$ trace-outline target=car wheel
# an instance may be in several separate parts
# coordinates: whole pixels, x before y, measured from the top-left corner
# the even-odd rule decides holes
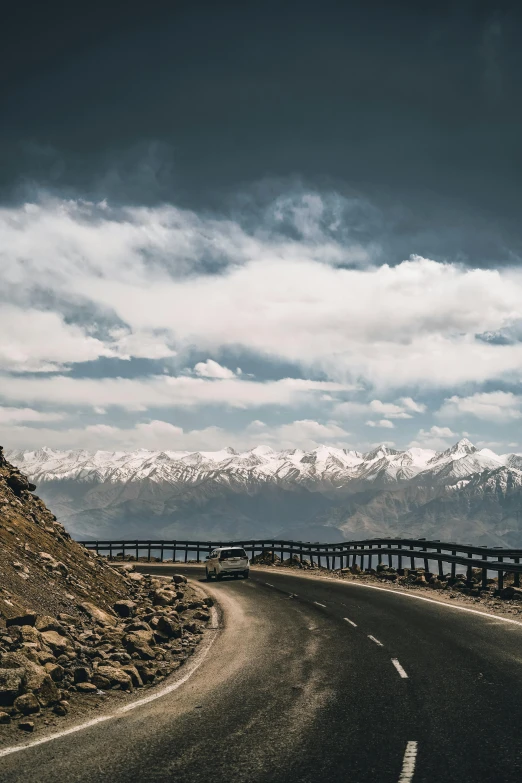
[[[243,577],[246,579],[250,578],[249,577],[249,570],[245,570],[243,573]]]
[[[209,583],[212,579],[212,576],[210,572],[206,568],[206,579]]]
[[[223,574],[221,573],[215,573],[215,577],[217,581],[221,581],[223,578]]]

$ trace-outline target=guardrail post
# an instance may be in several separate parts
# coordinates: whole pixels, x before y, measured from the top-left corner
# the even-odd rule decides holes
[[[398,554],[398,569],[402,570],[402,554]],[[402,549],[402,545],[400,544],[398,544],[398,550],[400,550]]]
[[[136,560],[137,562],[139,558],[139,547],[137,539],[135,542]]]
[[[442,580],[444,576],[444,572],[442,559],[438,559],[438,569],[439,579],[441,579]],[[437,548],[437,553],[442,556],[442,552],[440,547]]]
[[[411,569],[414,570],[415,570],[415,559],[414,555],[410,555],[410,561]],[[410,545],[410,549],[413,553],[415,551],[413,545]]]
[[[454,562],[452,562],[451,567],[451,575],[452,579],[454,579],[456,575],[456,563]],[[452,556],[455,557],[456,557],[456,550],[452,550]]]
[[[390,568],[393,566],[392,555],[389,551],[388,556],[388,564]],[[388,547],[389,549],[389,544]]]
[[[468,582],[471,582],[473,577],[471,564],[467,565],[466,577]],[[468,552],[467,555],[469,559],[472,559],[473,555],[474,554]]]
[[[503,590],[504,586],[504,574],[503,570],[499,570],[498,573],[498,591]],[[503,558],[501,556],[498,561],[503,562]]]
[[[186,564],[188,561],[188,544],[185,544],[184,561]]]
[[[424,569],[425,573],[428,573],[429,571],[429,565],[428,558],[425,557],[424,560]],[[423,551],[427,551],[427,547],[425,545],[423,548]]]
[[[380,550],[381,550],[381,545],[379,542],[378,547],[378,552],[377,556],[378,560],[378,565],[381,565],[382,563],[382,554]]]
[[[357,556],[355,551],[354,550],[352,557],[352,566],[353,568],[356,564],[356,558]],[[355,550],[357,549],[357,545],[354,545],[353,548]]]
[[[112,542],[110,542],[109,545],[109,559],[111,560],[113,559],[112,550]]]
[[[360,558],[360,563],[361,571],[365,570],[364,569],[364,554],[361,553]]]
[[[371,551],[368,556],[368,570],[371,570],[372,564],[372,556]],[[369,544],[369,549],[372,550],[372,544]]]
[[[196,552],[196,559],[199,564],[200,561],[200,549],[199,542],[197,543]]]
[[[481,585],[482,589],[487,589],[487,567],[483,567],[482,570],[482,574]],[[483,554],[481,559],[487,561],[487,555]]]
[[[513,586],[516,587],[520,587],[520,573],[518,572],[514,572],[513,579]],[[520,561],[520,558],[515,556],[514,560],[515,564],[519,565]]]

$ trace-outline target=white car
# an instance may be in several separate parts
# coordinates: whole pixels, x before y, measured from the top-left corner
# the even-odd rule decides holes
[[[218,547],[211,552],[207,559],[206,568],[206,573],[207,581],[209,581],[214,577],[219,581],[226,575],[233,575],[236,579],[240,574],[245,578],[249,578],[249,569],[250,565],[248,557],[245,551],[242,547]]]

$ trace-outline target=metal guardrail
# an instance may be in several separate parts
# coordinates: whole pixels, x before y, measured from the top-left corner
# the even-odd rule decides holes
[[[189,554],[193,553],[197,562],[201,562],[201,554],[210,552],[218,546],[241,546],[251,553],[251,558],[270,551],[274,560],[277,553],[283,560],[284,555],[297,556],[301,562],[306,558],[313,564],[325,562],[328,569],[335,569],[338,560],[340,568],[359,565],[362,570],[372,568],[372,563],[382,564],[386,558],[391,568],[394,557],[400,570],[404,561],[409,562],[411,568],[416,569],[416,560],[422,560],[425,571],[429,571],[429,561],[437,562],[439,578],[444,576],[443,563],[451,566],[451,576],[455,578],[457,564],[466,567],[466,579],[471,581],[472,569],[481,569],[483,588],[487,585],[488,571],[496,572],[498,577],[498,588],[503,589],[504,573],[513,573],[515,587],[520,585],[522,549],[480,546],[433,540],[406,538],[373,538],[336,544],[313,542],[291,541],[276,539],[228,541],[126,540],[119,539],[78,542],[88,549],[108,554],[110,558],[120,555],[133,554],[138,559],[143,551],[148,561],[152,559],[152,551],[160,554],[155,556],[162,562],[171,554],[172,560],[176,562],[178,553],[184,554],[184,562],[188,562]]]

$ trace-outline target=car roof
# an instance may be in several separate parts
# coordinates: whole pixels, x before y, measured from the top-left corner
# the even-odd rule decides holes
[[[226,549],[239,549],[243,550],[245,548],[242,546],[221,546],[215,548],[221,550]]]

